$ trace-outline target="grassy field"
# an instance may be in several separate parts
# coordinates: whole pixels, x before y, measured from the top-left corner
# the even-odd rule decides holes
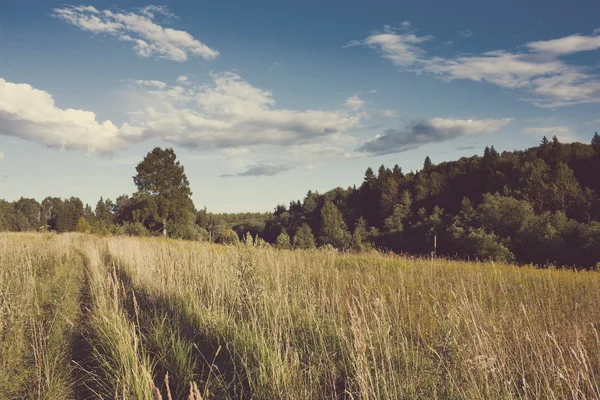
[[[281,251],[247,245],[231,247],[191,242],[68,234],[1,234],[0,243],[0,399],[65,399],[74,398],[175,399],[247,398],[262,399],[505,399],[517,398],[580,399],[600,398],[600,273],[534,269],[505,265],[407,259],[376,255],[353,255],[313,251]]]

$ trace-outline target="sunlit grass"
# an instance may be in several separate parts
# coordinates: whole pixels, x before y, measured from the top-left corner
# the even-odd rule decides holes
[[[49,393],[45,398],[66,398],[83,390],[107,398],[187,398],[191,390],[204,398],[294,398],[415,399],[600,398],[600,273],[559,270],[545,270],[507,265],[412,259],[371,254],[355,255],[313,251],[281,251],[244,245],[229,247],[194,242],[81,235],[30,235],[0,235],[0,333],[2,340],[0,367],[19,364],[11,378],[0,377],[0,398]],[[40,286],[62,288],[67,281],[74,281],[69,300],[62,296],[55,309],[70,310],[71,320],[56,312],[63,327],[71,324],[83,332],[84,343],[72,342],[84,352],[63,345],[61,353],[40,345],[36,354],[59,355],[60,363],[38,363],[30,350],[38,335],[26,321],[42,321],[33,304]],[[50,383],[30,387],[31,382],[42,382],[39,365],[55,365],[54,382],[63,382],[65,393],[52,392]],[[38,275],[41,266],[49,264],[58,265],[55,275]]]

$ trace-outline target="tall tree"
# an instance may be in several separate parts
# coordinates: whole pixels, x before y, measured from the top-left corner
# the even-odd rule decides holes
[[[423,168],[424,171],[426,172],[432,168],[433,164],[429,156],[427,156],[424,161]]]
[[[294,247],[302,249],[310,249],[315,248],[315,239],[309,224],[303,223],[294,236],[293,241]]]
[[[600,135],[596,132],[593,137],[591,143],[592,146],[594,150],[598,153],[600,153]]]
[[[319,241],[323,245],[329,244],[337,248],[345,249],[349,246],[351,238],[346,224],[344,221],[342,216],[337,207],[332,202],[327,201],[321,211],[321,229],[319,237]]]
[[[133,178],[138,190],[136,195],[151,201],[155,217],[161,226],[163,237],[178,224],[185,223],[193,216],[193,206],[189,182],[184,172],[184,167],[177,161],[175,153],[171,148],[164,149],[156,147],[136,166],[137,175]]]

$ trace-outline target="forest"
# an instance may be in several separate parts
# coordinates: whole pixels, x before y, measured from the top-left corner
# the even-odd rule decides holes
[[[560,143],[556,136],[550,140],[544,137],[539,146],[520,151],[497,152],[493,146],[486,147],[483,154],[435,164],[427,156],[421,170],[404,173],[399,165],[367,169],[361,185],[345,189],[339,187],[324,193],[308,191],[304,199],[276,206],[273,212],[226,214],[211,213],[205,208],[196,209],[191,199],[192,192],[183,168],[172,149],[154,148],[137,166],[134,181],[138,191],[130,195],[124,194],[114,200],[101,198],[93,208],[76,197],[66,198],[47,197],[40,202],[28,197],[11,202],[0,200],[0,231],[24,231],[89,232],[101,235],[159,236],[233,244],[250,236],[279,248],[334,248],[345,251],[387,251],[418,256],[429,256],[435,248],[435,255],[451,258],[585,269],[597,269],[600,261],[600,156],[600,136],[595,133],[590,143]]]

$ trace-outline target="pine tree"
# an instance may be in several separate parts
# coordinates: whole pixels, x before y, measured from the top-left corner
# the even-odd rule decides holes
[[[356,221],[354,232],[352,236],[352,243],[355,250],[359,251],[364,250],[365,245],[368,235],[367,224],[365,219],[361,217]]]
[[[161,227],[164,236],[178,224],[187,224],[193,216],[193,204],[191,200],[191,192],[187,178],[184,172],[184,167],[177,161],[175,153],[172,148],[163,149],[156,147],[136,166],[137,175],[133,178],[138,190],[137,195],[143,198],[151,200],[153,213]]]
[[[329,244],[340,249],[346,249],[350,243],[350,235],[342,216],[337,207],[331,202],[327,200],[321,212],[321,228],[319,237],[319,241],[321,245]]]
[[[293,243],[295,248],[304,249],[311,249],[315,248],[315,239],[312,231],[309,225],[304,222],[296,232],[293,239]]]
[[[596,132],[593,137],[591,143],[592,146],[597,153],[600,153],[600,135]]]
[[[433,164],[429,156],[427,156],[424,161],[423,168],[424,171],[426,172],[430,170],[433,165]]]

